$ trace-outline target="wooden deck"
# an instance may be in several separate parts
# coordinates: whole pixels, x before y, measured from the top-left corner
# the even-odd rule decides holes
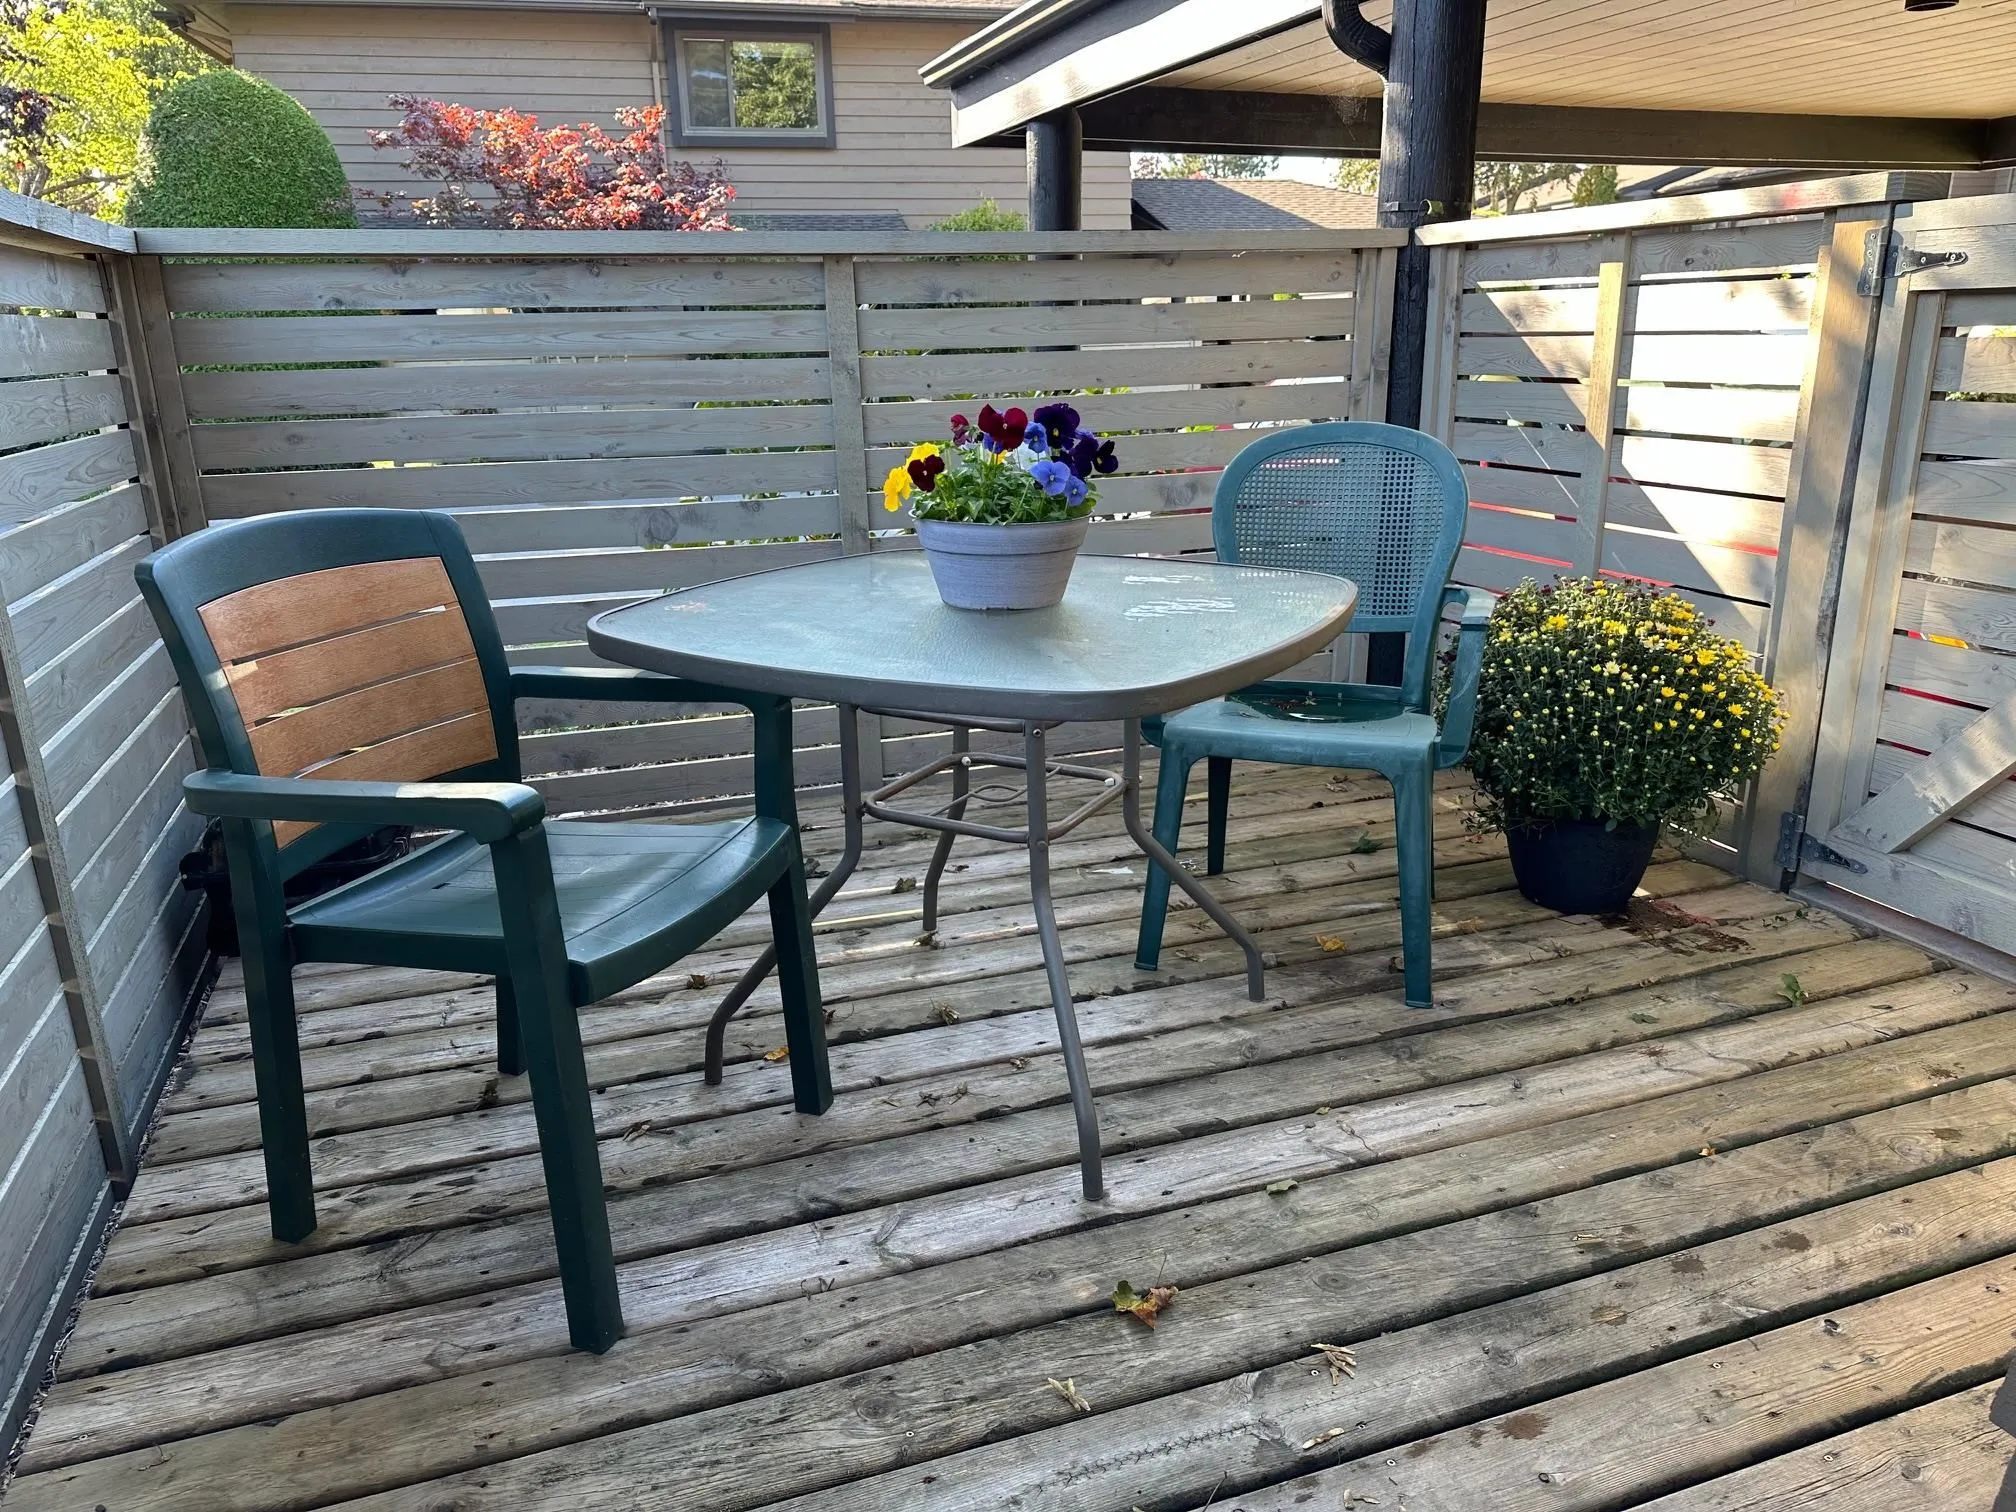
[[[526,1091],[491,1067],[490,995],[477,980],[368,969],[317,970],[300,978],[324,1226],[301,1247],[267,1238],[241,992],[220,984],[8,1493],[8,1512],[229,1512],[233,1509],[941,1509],[1502,1512],[1654,1506],[1659,1512],[1988,1511],[2012,1444],[1987,1418],[2016,1326],[2016,992],[1691,861],[1662,860],[1628,920],[1553,917],[1517,897],[1496,839],[1466,835],[1452,797],[1440,828],[1439,1007],[1409,1012],[1397,992],[1390,813],[1377,783],[1241,768],[1222,895],[1277,956],[1264,1005],[1245,1001],[1236,953],[1189,908],[1157,974],[1130,965],[1142,863],[1106,818],[1057,847],[1059,901],[1109,1148],[1109,1202],[1080,1203],[1072,1129],[1018,853],[962,842],[938,939],[917,938],[926,837],[886,829],[820,933],[838,1099],[823,1119],[792,1114],[773,992],[738,1021],[723,1089],[699,1082],[700,1025],[761,934],[751,920],[677,973],[584,1013],[631,1335],[602,1358],[567,1350]],[[1120,1279],[1182,1289],[1152,1332],[1106,1300]],[[1316,1343],[1354,1349],[1356,1373],[1330,1369]],[[807,820],[823,850],[837,839],[830,809]]]

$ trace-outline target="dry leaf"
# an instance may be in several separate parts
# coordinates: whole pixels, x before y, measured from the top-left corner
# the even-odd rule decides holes
[[[706,988],[709,984],[709,979],[705,973],[693,973],[688,976],[686,984],[689,989],[697,990]]]
[[[1701,1148],[1699,1152],[1700,1156],[1705,1157],[1714,1157],[1718,1153],[1715,1147],[1708,1145]]]
[[[762,1058],[765,1062],[773,1064],[784,1062],[788,1057],[789,1051],[787,1046],[780,1046],[765,1053]]]
[[[969,1094],[968,1084],[962,1082],[948,1092],[927,1091],[919,1094],[918,1103],[923,1106],[936,1106],[942,1102],[956,1101]]]
[[[1092,1405],[1075,1387],[1075,1378],[1068,1378],[1062,1381],[1052,1378],[1046,1378],[1046,1386],[1057,1394],[1071,1406],[1078,1411],[1089,1413],[1093,1411]]]
[[[1284,1178],[1268,1184],[1264,1190],[1268,1195],[1282,1195],[1295,1189],[1299,1184],[1294,1178]]]
[[[1306,1452],[1345,1434],[1347,1430],[1342,1427],[1334,1427],[1324,1431],[1305,1441],[1300,1446],[1301,1450]],[[1347,1498],[1351,1494],[1347,1492]]]
[[[1349,849],[1355,854],[1370,854],[1375,853],[1382,849],[1384,845],[1383,841],[1367,833],[1360,836]]]
[[[1013,1070],[1020,1071],[1026,1069],[1030,1063],[1030,1057],[1011,1057],[1008,1063]]]
[[[625,1142],[632,1142],[653,1131],[650,1121],[641,1121],[631,1125],[625,1129],[622,1137]]]
[[[1321,1356],[1330,1373],[1332,1386],[1336,1386],[1346,1377],[1355,1378],[1356,1359],[1355,1352],[1348,1347],[1318,1342],[1309,1347]]]
[[[948,1003],[939,1003],[932,1008],[932,1016],[942,1024],[949,1025],[959,1021],[960,1016],[955,1007]]]
[[[1317,935],[1314,940],[1325,953],[1338,953],[1345,952],[1348,948],[1347,943],[1337,936]]]
[[[917,879],[912,876],[898,876],[891,891],[899,895],[915,891],[918,885]]]
[[[1116,1311],[1131,1313],[1150,1328],[1154,1328],[1160,1311],[1171,1303],[1179,1293],[1175,1285],[1156,1285],[1149,1288],[1146,1293],[1136,1293],[1128,1281],[1122,1279],[1111,1296]]]
[[[1323,1105],[1316,1108],[1314,1111],[1316,1115],[1325,1115],[1329,1114],[1333,1111],[1331,1105]]]

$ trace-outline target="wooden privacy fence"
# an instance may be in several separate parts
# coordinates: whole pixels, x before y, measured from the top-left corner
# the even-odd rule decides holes
[[[1473,504],[1458,576],[1492,590],[1573,571],[1642,579],[1682,592],[1724,631],[1751,645],[1785,698],[1786,749],[1716,836],[1727,863],[1775,886],[1785,869],[1777,853],[1781,815],[1800,809],[1820,721],[1824,652],[1877,306],[1856,288],[1867,234],[1888,227],[1899,202],[1944,193],[1943,175],[1891,174],[1428,227],[1419,236],[1435,246],[1426,429],[1449,443],[1463,461]]]
[[[464,523],[515,658],[539,662],[587,660],[583,628],[591,614],[650,592],[843,553],[911,547],[881,506],[879,480],[918,441],[946,436],[953,413],[1077,394],[1088,423],[1116,437],[1121,472],[1100,481],[1094,552],[1209,550],[1208,507],[1218,471],[1261,427],[1378,414],[1393,232],[1188,236],[1111,233],[983,237],[616,237],[594,258],[595,239],[563,234],[155,233],[151,245],[180,255],[159,270],[187,425],[176,425],[178,506],[214,523],[279,510],[361,505],[450,508]],[[558,811],[636,811],[747,791],[748,717],[731,711],[598,710],[525,707],[527,766]],[[837,778],[832,709],[799,711],[800,779],[815,783]],[[890,721],[880,731],[887,770],[903,768],[943,736]],[[1078,749],[1111,742],[1111,731],[1070,731]]]
[[[201,829],[181,805],[180,778],[193,767],[191,742],[167,658],[135,589],[132,565],[163,537],[144,416],[153,402],[143,334],[126,316],[134,307],[128,233],[43,210],[68,236],[41,236],[16,223],[0,225],[0,724],[8,762],[0,813],[0,1157],[0,1366],[8,1388],[5,1426],[10,1433],[114,1195],[134,1171],[136,1145],[173,1050],[202,956],[193,899],[178,886],[177,862]]]

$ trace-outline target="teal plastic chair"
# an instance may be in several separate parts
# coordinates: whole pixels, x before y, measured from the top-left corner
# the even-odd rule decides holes
[[[1207,761],[1207,874],[1222,872],[1232,761],[1243,760],[1375,771],[1391,782],[1396,810],[1406,1001],[1412,1007],[1432,1007],[1433,773],[1459,763],[1467,751],[1491,595],[1447,583],[1461,542],[1469,503],[1459,463],[1443,444],[1414,430],[1377,423],[1337,422],[1279,431],[1245,448],[1224,472],[1213,498],[1213,539],[1220,561],[1335,573],[1356,582],[1360,595],[1351,630],[1407,634],[1403,681],[1399,687],[1277,679],[1178,713],[1145,732],[1162,749],[1154,830],[1172,852],[1177,848],[1190,769],[1200,758]],[[1136,965],[1152,970],[1158,963],[1167,910],[1168,878],[1149,869]],[[1433,673],[1443,610],[1453,601],[1463,605],[1448,704],[1438,721]]]
[[[576,1010],[664,970],[768,896],[796,1107],[823,1113],[832,1098],[795,810],[789,700],[624,670],[510,667],[475,565],[453,517],[431,512],[338,510],[278,515],[205,529],[141,561],[135,572],[178,675],[207,766],[183,784],[191,809],[220,819],[243,958],[272,1233],[286,1243],[307,1237],[316,1221],[291,967],[311,960],[494,974],[500,1072],[529,1076],[571,1339],[600,1353],[623,1331],[590,1092]],[[730,701],[749,707],[755,724],[755,816],[695,825],[548,822],[540,793],[521,783],[514,701],[527,697],[634,702]],[[282,900],[284,879],[383,826],[448,831],[404,857],[291,909]]]

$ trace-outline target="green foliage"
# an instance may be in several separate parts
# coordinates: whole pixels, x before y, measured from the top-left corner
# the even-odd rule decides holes
[[[1501,599],[1491,620],[1480,679],[1470,761],[1485,822],[1506,828],[1569,818],[1601,818],[1627,824],[1666,823],[1697,831],[1715,822],[1715,801],[1755,775],[1778,748],[1781,716],[1773,689],[1752,669],[1746,647],[1718,634],[1684,599],[1636,585],[1572,578],[1547,589],[1528,581]]]
[[[1476,165],[1473,192],[1474,213],[1481,215],[1514,214],[1533,207],[1533,203],[1546,189],[1569,185],[1575,205],[1609,204],[1617,198],[1617,168],[1613,165],[1481,161]],[[1335,186],[1352,193],[1376,194],[1378,187],[1378,163],[1372,159],[1343,159],[1337,167]]]
[[[34,130],[9,132],[0,146],[0,185],[89,214],[118,216],[140,162],[142,131],[152,104],[170,86],[212,67],[210,59],[164,28],[147,0],[71,0],[65,5],[33,0],[29,4],[0,7],[0,93],[47,101],[46,119],[37,114]]]
[[[1618,199],[1618,169],[1616,165],[1597,164],[1585,168],[1575,181],[1573,191],[1573,203],[1579,207],[1613,203]]]
[[[815,55],[812,45],[800,42],[737,42],[732,45],[733,115],[737,129],[810,129],[819,125]]]
[[[160,100],[147,122],[148,172],[134,192],[127,210],[130,224],[150,226],[345,228],[356,224],[345,175],[325,132],[297,102],[273,86],[238,71],[220,69],[180,83]]]
[[[1021,211],[1003,209],[990,198],[931,224],[927,229],[931,231],[980,233],[1019,232],[1027,230],[1027,218]]]
[[[1266,155],[1217,154],[1183,153],[1177,154],[1144,155],[1136,171],[1149,176],[1168,178],[1193,178],[1198,177],[1244,179],[1267,177],[1279,167],[1279,157]]]

